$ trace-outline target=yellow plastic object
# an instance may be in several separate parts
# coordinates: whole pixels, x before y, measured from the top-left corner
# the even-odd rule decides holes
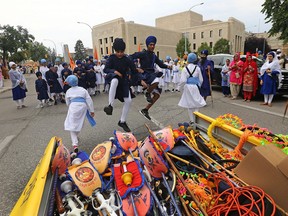
[[[130,186],[132,184],[133,174],[131,172],[127,171],[128,172],[123,173],[121,177],[122,180],[126,186]]]
[[[53,151],[58,139],[57,137],[52,137],[49,143],[46,148],[44,153],[36,168],[27,184],[24,189],[20,197],[14,207],[10,215],[11,216],[34,216],[38,215],[38,213],[44,188],[46,182],[47,174],[50,168],[50,164]]]
[[[228,132],[240,138],[244,132],[234,128],[228,125],[224,124],[216,126],[219,127]],[[210,117],[198,112],[194,112],[195,115],[204,120],[211,123],[215,122],[216,120]],[[257,146],[261,145],[259,139],[255,138],[257,137],[249,136],[247,140],[250,143],[256,146]]]

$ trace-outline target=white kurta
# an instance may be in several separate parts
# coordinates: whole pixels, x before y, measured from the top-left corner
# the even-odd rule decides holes
[[[83,125],[86,115],[87,109],[90,113],[95,111],[94,110],[93,102],[87,90],[81,87],[77,86],[73,87],[71,87],[66,93],[65,97],[67,106],[68,106],[68,111],[64,124],[64,129],[68,131],[73,131],[80,132],[83,126]],[[73,98],[84,98],[86,99],[86,103],[80,102],[72,102],[71,104],[71,99],[75,99]]]
[[[173,79],[172,77],[172,82],[176,84],[180,82],[180,69],[179,65],[173,65],[172,69],[172,73]]]
[[[101,84],[104,84],[105,82],[103,75],[103,73],[102,69],[100,65],[96,65],[95,67],[94,65],[94,69],[96,73],[96,83],[97,85]]]
[[[46,72],[49,71],[48,67],[46,66],[40,66],[39,70],[42,74],[42,79],[46,80]]]
[[[55,65],[56,68],[57,66],[57,70],[58,78],[57,79],[62,89],[63,87],[63,82],[61,73],[64,68],[60,63],[59,65]]]
[[[200,94],[198,87],[194,84],[187,84],[186,82],[190,75],[189,74],[185,67],[184,67],[181,73],[180,84],[180,88],[184,87],[182,95],[178,105],[185,108],[198,108],[202,107],[206,105],[206,103],[204,99]],[[202,74],[200,69],[197,65],[197,67],[195,71],[192,76],[194,77],[198,77],[199,81],[200,81],[200,85],[202,84],[203,80]],[[187,66],[190,71],[190,73],[192,73],[195,67],[195,65],[191,63]]]

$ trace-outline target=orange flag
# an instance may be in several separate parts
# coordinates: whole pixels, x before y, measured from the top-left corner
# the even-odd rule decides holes
[[[72,70],[74,70],[75,66],[75,63],[69,51],[68,50],[68,55],[70,62],[69,62]]]
[[[97,50],[95,45],[94,52],[94,59],[98,60],[98,55]]]
[[[139,43],[138,48],[138,52],[142,51],[141,50],[141,43]]]

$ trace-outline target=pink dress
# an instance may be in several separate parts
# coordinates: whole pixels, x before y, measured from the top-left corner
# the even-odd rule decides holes
[[[230,84],[241,85],[242,85],[243,75],[243,68],[244,64],[243,61],[240,60],[236,61],[233,60],[230,64],[229,67],[231,69],[230,78]]]

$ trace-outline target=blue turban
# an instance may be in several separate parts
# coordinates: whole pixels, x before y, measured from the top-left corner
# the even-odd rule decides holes
[[[65,62],[63,63],[62,64],[63,68],[64,67],[69,65]]]
[[[50,62],[47,66],[47,68],[49,68],[53,67],[53,64],[51,63]]]
[[[202,49],[201,54],[206,54],[204,55],[208,56],[208,50],[203,50]]]
[[[268,53],[268,55],[272,55],[274,59],[275,56],[275,53],[272,51]]]
[[[78,78],[74,75],[70,75],[66,78],[65,82],[70,86],[73,87],[78,85]]]
[[[188,63],[192,63],[196,61],[197,59],[197,57],[195,53],[189,53],[188,56]]]
[[[148,47],[149,44],[152,43],[156,44],[157,42],[157,38],[154,36],[148,36],[146,39],[146,46]]]
[[[60,62],[61,61],[60,58],[57,57],[55,60],[55,62]]]
[[[93,61],[93,56],[91,55],[90,54],[89,59],[92,59]]]
[[[76,65],[81,64],[83,63],[79,60],[77,60],[76,63]]]
[[[166,56],[166,60],[170,60],[172,58],[170,56]]]
[[[174,61],[175,62],[177,63],[179,60],[178,58],[175,58]]]
[[[41,59],[40,62],[41,63],[46,63],[46,60],[45,59]]]

